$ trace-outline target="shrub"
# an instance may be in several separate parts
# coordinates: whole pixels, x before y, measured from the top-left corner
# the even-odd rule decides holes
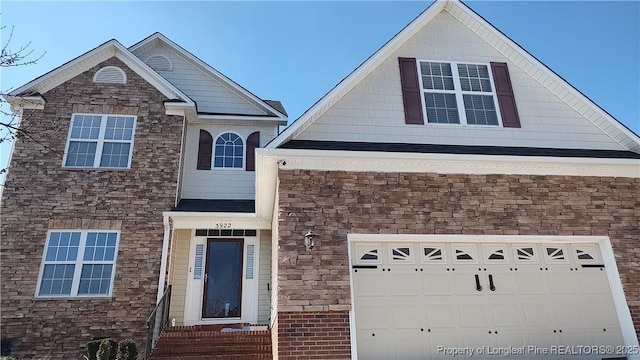
[[[138,353],[136,345],[134,341],[130,339],[125,339],[118,344],[118,353],[117,360],[136,360],[138,356]]]

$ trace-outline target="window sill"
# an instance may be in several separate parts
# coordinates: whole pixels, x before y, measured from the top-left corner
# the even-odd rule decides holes
[[[36,296],[32,299],[36,301],[51,300],[105,300],[112,300],[113,296],[112,295],[108,295],[108,296],[103,295],[101,296]]]
[[[130,167],[126,168],[120,168],[100,167],[74,167],[62,166],[61,168],[64,170],[79,171],[88,170],[92,170],[113,171],[127,171],[132,169]]]

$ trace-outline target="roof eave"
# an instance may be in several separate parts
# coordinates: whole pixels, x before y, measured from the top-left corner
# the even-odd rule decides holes
[[[85,71],[91,67],[104,61],[112,57],[116,57],[147,81],[169,99],[173,99],[177,98],[191,105],[195,105],[192,100],[178,89],[163,78],[147,65],[131,53],[121,44],[117,40],[112,39],[39,77],[20,87],[7,94],[14,97],[23,95],[37,93],[43,94]]]

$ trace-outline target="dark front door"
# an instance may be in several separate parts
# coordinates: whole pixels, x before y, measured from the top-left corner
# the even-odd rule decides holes
[[[216,318],[241,317],[241,304],[243,243],[243,239],[207,239],[207,250],[205,274],[205,284],[202,314],[204,318]]]

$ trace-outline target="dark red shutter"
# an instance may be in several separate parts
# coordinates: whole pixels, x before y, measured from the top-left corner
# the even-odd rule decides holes
[[[255,171],[255,149],[260,147],[260,132],[254,132],[248,136],[247,140],[246,155],[246,171]]]
[[[509,73],[508,68],[506,63],[500,63],[490,62],[495,85],[497,97],[503,123],[503,127],[507,127],[520,128],[521,126]]]
[[[405,118],[405,124],[424,124],[422,107],[420,83],[418,77],[418,72],[415,58],[403,58],[399,58],[400,75],[404,108]]]
[[[199,142],[197,164],[197,170],[210,170],[212,161],[213,141],[212,135],[207,131],[201,129],[199,135]]]

